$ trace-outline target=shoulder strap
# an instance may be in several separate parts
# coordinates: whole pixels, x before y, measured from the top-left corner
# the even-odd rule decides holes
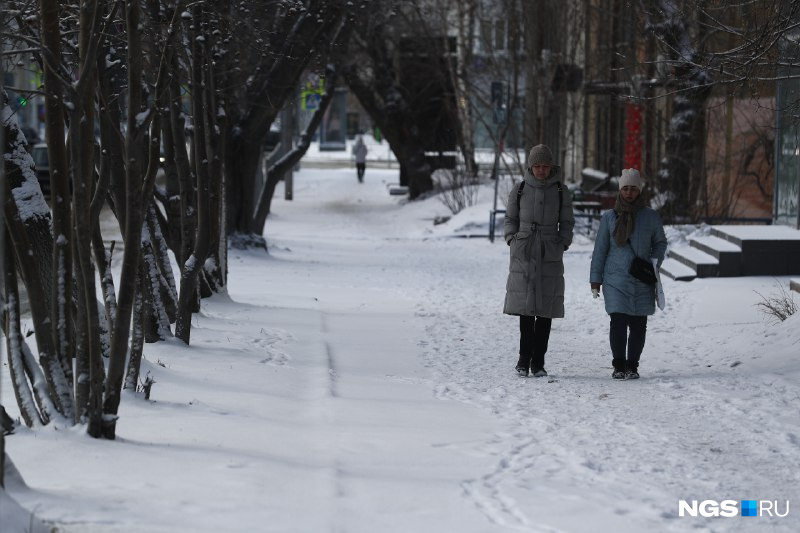
[[[563,187],[560,181],[556,182],[558,190],[559,196],[559,201],[558,222],[560,223],[563,201]],[[523,190],[526,182],[522,180],[518,189],[517,195],[517,199],[518,215],[519,216],[520,207]]]
[[[560,180],[557,184],[557,185],[559,196],[558,220],[559,225],[560,224],[562,211],[563,201],[563,189]]]

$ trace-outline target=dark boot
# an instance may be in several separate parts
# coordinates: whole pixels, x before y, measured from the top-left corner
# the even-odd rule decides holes
[[[612,364],[614,368],[612,375],[612,379],[625,379],[626,371],[625,366],[625,362],[617,359],[612,359]]]
[[[518,374],[523,377],[527,377],[529,372],[530,366],[530,357],[520,355],[518,362],[515,368]]]
[[[637,379],[640,377],[638,373],[638,363],[633,363],[629,361],[627,364],[625,374],[625,379]]]
[[[544,362],[545,358],[543,353],[541,354],[534,354],[531,360],[531,370],[532,374],[536,377],[542,377],[547,376],[547,372],[544,369]]]

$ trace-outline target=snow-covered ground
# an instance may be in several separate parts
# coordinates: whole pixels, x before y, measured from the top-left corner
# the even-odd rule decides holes
[[[26,485],[12,476],[6,485],[14,501],[63,532],[490,532],[513,531],[558,532],[800,531],[800,314],[776,325],[755,306],[789,279],[765,277],[698,279],[687,284],[664,279],[668,307],[651,318],[638,381],[612,381],[607,318],[602,301],[591,299],[588,278],[592,241],[583,231],[566,254],[566,319],[555,320],[546,365],[550,378],[518,378],[514,372],[518,339],[518,319],[501,314],[509,250],[501,240],[455,237],[486,232],[493,191],[484,187],[479,204],[434,227],[434,217],[450,214],[437,198],[408,203],[387,194],[386,184],[397,181],[397,171],[368,167],[364,184],[358,184],[354,168],[303,169],[294,176],[294,201],[286,202],[279,187],[265,232],[271,253],[230,250],[229,295],[207,299],[193,324],[191,348],[174,341],[146,346],[143,370],[155,379],[150,401],[128,393],[121,404],[117,441],[92,440],[75,427],[18,428],[5,444]],[[781,517],[679,517],[679,501],[767,500],[777,503]],[[29,531],[29,517],[0,495],[0,532]],[[6,368],[2,367],[2,403],[17,416]],[[673,243],[686,239],[686,228],[668,228]]]

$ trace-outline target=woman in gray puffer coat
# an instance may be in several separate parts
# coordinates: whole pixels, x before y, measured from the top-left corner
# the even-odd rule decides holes
[[[563,255],[573,240],[574,216],[570,192],[559,180],[559,169],[549,148],[540,144],[532,148],[529,154],[524,179],[511,190],[507,204],[504,228],[505,239],[510,248],[510,270],[507,282],[504,313],[520,316],[520,348],[516,371],[526,377],[530,372],[536,377],[546,376],[544,362],[549,340],[552,318],[564,318],[564,294],[565,288]]]
[[[620,192],[614,209],[604,213],[601,218],[591,262],[590,281],[593,297],[598,298],[601,285],[605,303],[605,308],[610,317],[610,340],[614,379],[639,379],[638,369],[639,359],[644,347],[648,315],[655,314],[656,288],[633,277],[629,272],[634,255],[649,262],[655,258],[659,267],[662,262],[667,248],[667,241],[659,214],[645,205],[641,192],[642,180],[637,169],[624,169],[619,180]]]

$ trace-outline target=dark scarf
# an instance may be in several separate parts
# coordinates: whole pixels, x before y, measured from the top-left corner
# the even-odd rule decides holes
[[[624,200],[621,195],[618,195],[614,209],[617,215],[617,222],[614,231],[614,237],[618,246],[623,246],[627,242],[634,230],[634,221],[637,214],[645,205],[643,196],[640,194],[637,199],[630,203]]]

